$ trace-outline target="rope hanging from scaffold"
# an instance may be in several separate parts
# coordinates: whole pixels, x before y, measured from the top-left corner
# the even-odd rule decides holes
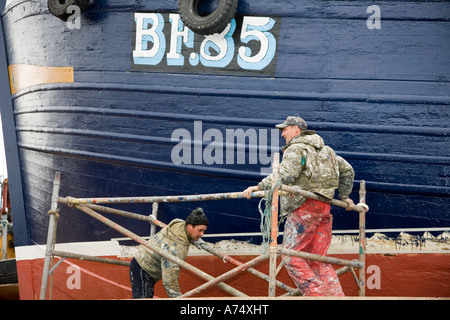
[[[276,189],[280,188],[281,184],[281,179],[279,179],[274,186],[265,189],[265,195],[260,201],[258,207],[261,217],[261,221],[260,225],[261,233],[263,239],[262,246],[262,253],[266,253],[269,246],[271,233],[271,211],[273,194]],[[264,211],[262,208],[262,204],[264,200],[265,206]]]

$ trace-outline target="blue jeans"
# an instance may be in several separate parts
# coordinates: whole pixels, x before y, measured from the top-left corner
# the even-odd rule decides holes
[[[141,269],[134,257],[130,263],[130,267],[129,272],[132,290],[132,295],[133,299],[146,298],[153,298],[154,292],[154,284],[156,283],[145,270]]]

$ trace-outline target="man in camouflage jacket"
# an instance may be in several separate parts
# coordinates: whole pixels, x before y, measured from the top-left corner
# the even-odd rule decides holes
[[[143,245],[139,246],[135,255],[130,264],[130,279],[132,287],[133,298],[152,298],[154,293],[154,285],[158,280],[162,279],[165,290],[169,298],[181,296],[179,284],[179,277],[180,267],[175,263],[161,256]],[[164,228],[152,237],[148,242],[157,246],[171,254],[183,260],[187,258],[190,243],[197,240],[202,237],[208,226],[208,220],[205,215],[202,208],[197,208],[191,212],[185,221],[178,219],[174,219]]]
[[[280,166],[279,175],[282,184],[290,186],[299,186],[301,189],[319,194],[329,199],[333,199],[336,188],[341,199],[349,204],[348,211],[354,207],[354,203],[349,197],[353,186],[354,172],[352,167],[346,160],[339,156],[329,147],[325,145],[322,138],[313,131],[307,129],[307,124],[302,118],[290,116],[283,123],[275,126],[282,131],[282,137],[286,139],[286,144],[283,148],[283,158]],[[287,218],[284,230],[283,247],[289,249],[325,255],[331,242],[332,220],[329,204],[299,196],[286,195],[281,197],[280,210],[282,218]],[[304,296],[320,296],[327,295],[340,296],[344,295],[338,279],[331,265],[316,261],[308,261],[295,257],[284,257],[284,263],[289,274]],[[243,193],[246,198],[250,198],[252,192],[272,188],[272,174],[261,181],[258,185],[247,188]]]

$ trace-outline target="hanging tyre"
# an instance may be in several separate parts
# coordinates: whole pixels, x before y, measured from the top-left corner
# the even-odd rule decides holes
[[[178,7],[178,11],[183,22],[189,29],[196,33],[204,35],[208,35],[222,32],[230,21],[232,20],[236,13],[238,0],[219,0],[219,4],[213,12],[204,15],[198,12],[198,7],[200,0],[179,0]]]
[[[89,0],[48,0],[48,8],[51,14],[59,18],[64,21],[68,21],[67,20],[73,13],[72,9],[67,12],[69,6],[74,5],[79,7],[80,11],[81,14],[89,3],[91,1]]]

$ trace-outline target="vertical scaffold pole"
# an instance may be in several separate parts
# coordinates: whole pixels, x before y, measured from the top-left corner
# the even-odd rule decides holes
[[[157,218],[158,208],[159,206],[158,202],[153,202],[152,207],[152,215],[156,218]],[[156,228],[155,224],[151,223],[150,234],[150,236],[153,236],[156,232]]]
[[[49,212],[50,217],[49,224],[47,239],[43,272],[41,287],[40,296],[40,300],[45,300],[46,298],[47,289],[50,267],[51,257],[52,259],[56,230],[56,224],[58,217],[57,209],[59,192],[60,184],[60,172],[56,172],[53,185],[53,189],[51,203],[51,208]]]
[[[275,297],[276,288],[277,250],[278,224],[278,218],[279,192],[276,188],[273,193],[271,205],[271,240],[269,246],[269,286],[269,297]],[[273,163],[272,186],[273,189],[278,182],[279,176],[279,153],[275,153]]]
[[[359,296],[365,296],[365,264],[366,246],[365,223],[365,216],[366,210],[361,210],[359,213],[359,262],[364,266],[361,268],[359,268]],[[361,179],[360,183],[359,198],[359,203],[366,204],[366,192],[365,181]]]

